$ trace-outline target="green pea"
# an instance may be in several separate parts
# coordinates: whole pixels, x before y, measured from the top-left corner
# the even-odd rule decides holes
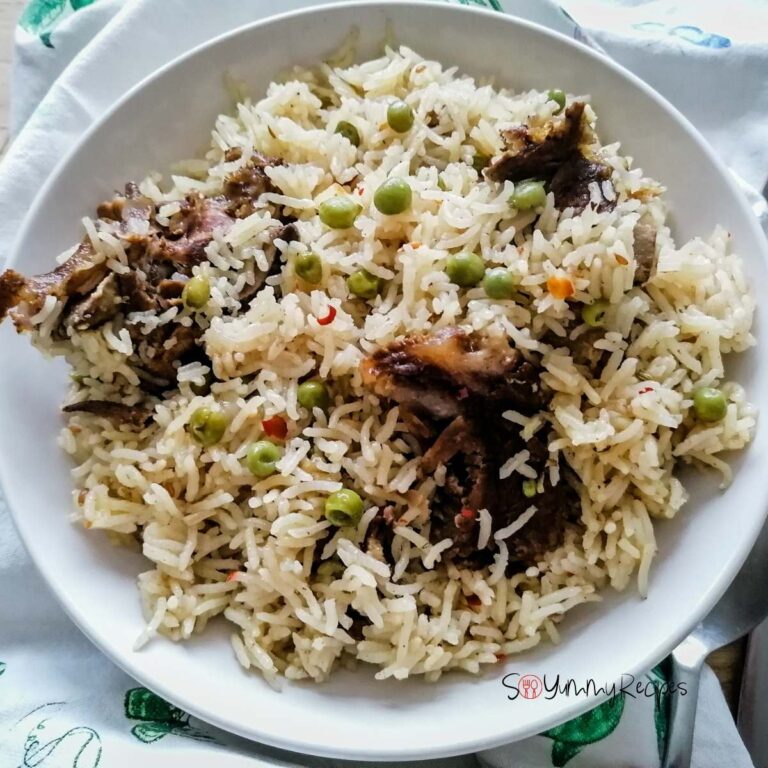
[[[372,299],[378,294],[380,287],[380,282],[378,278],[366,270],[362,269],[355,272],[348,277],[346,281],[349,291],[354,295],[360,298],[367,299]]]
[[[202,407],[194,411],[191,416],[188,423],[188,430],[194,439],[201,444],[205,446],[210,446],[215,444],[221,440],[227,427],[227,420],[223,413],[214,411],[206,407]]]
[[[696,415],[701,421],[710,422],[716,422],[722,420],[726,414],[727,408],[726,398],[720,390],[712,387],[700,387],[693,391],[693,404]]]
[[[328,496],[325,503],[325,516],[334,526],[341,527],[345,527],[357,525],[362,516],[364,509],[364,503],[358,494],[354,491],[347,489],[342,489]]]
[[[304,253],[296,257],[294,269],[297,275],[309,284],[315,285],[321,282],[323,275],[322,262],[319,256],[313,253]]]
[[[526,498],[532,498],[536,496],[538,491],[537,486],[537,480],[528,478],[523,481],[522,486],[523,493]]]
[[[275,473],[276,469],[276,464],[282,456],[282,452],[281,448],[272,442],[267,440],[261,440],[250,445],[247,451],[245,462],[248,469],[255,476],[261,478],[265,478]]]
[[[336,196],[320,204],[318,211],[321,222],[332,229],[347,229],[352,227],[356,218],[363,208],[347,196]]]
[[[474,156],[472,163],[473,168],[479,173],[490,163],[491,157],[485,154],[477,153]]]
[[[412,200],[412,192],[408,183],[402,178],[393,177],[385,181],[379,186],[374,195],[374,204],[378,211],[386,215],[395,215],[403,212],[410,208]]]
[[[402,100],[393,101],[388,107],[387,112],[387,121],[391,129],[398,133],[404,133],[410,130],[414,122],[414,116],[412,108]]]
[[[189,279],[182,290],[182,300],[186,306],[195,309],[199,309],[206,305],[210,297],[210,282],[206,277],[200,276],[196,276]]]
[[[610,305],[607,301],[600,300],[584,306],[581,311],[581,316],[584,323],[592,327],[599,327],[603,325],[606,313]]]
[[[351,123],[347,121],[340,121],[337,125],[334,132],[340,134],[346,138],[353,146],[358,147],[360,143],[360,136],[356,127]]]
[[[566,94],[562,90],[558,89],[552,89],[547,93],[548,100],[556,102],[558,104],[558,108],[553,114],[559,114],[564,109],[566,101]]]
[[[514,190],[508,201],[510,205],[519,211],[528,210],[540,207],[544,205],[546,201],[546,194],[543,181],[529,179],[518,182],[515,186]]]
[[[454,283],[462,287],[471,287],[476,285],[482,280],[485,273],[485,268],[484,263],[481,257],[474,253],[465,251],[450,256],[447,261],[446,272],[450,280]]]
[[[517,278],[508,270],[502,267],[498,267],[486,271],[482,282],[486,295],[490,298],[500,300],[509,299],[514,295],[516,286],[518,282]]]
[[[318,407],[323,410],[327,409],[330,403],[330,396],[327,387],[322,381],[316,380],[310,380],[302,383],[298,386],[297,397],[299,404],[311,411],[313,408]]]
[[[327,560],[320,563],[316,572],[318,577],[324,579],[333,580],[336,575],[344,572],[344,565],[335,560]]]

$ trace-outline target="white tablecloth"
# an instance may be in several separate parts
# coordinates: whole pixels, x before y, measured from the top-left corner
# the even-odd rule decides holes
[[[298,756],[249,744],[195,721],[142,688],[106,660],[73,626],[50,596],[22,548],[0,501],[0,767],[49,768],[197,768],[245,768],[280,762],[291,765],[351,765]],[[136,81],[182,51],[215,35],[278,10],[277,4],[260,0],[32,0],[17,31],[12,96],[12,118],[15,141],[0,170],[0,255],[7,254],[15,232],[35,193],[56,162],[94,120]],[[765,3],[742,0],[721,3],[626,0],[621,2],[570,0],[566,8],[611,55],[659,89],[694,122],[729,164],[754,186],[762,187],[768,170],[768,7]],[[482,763],[501,768],[566,765],[570,768],[652,768],[658,764],[659,737],[663,739],[666,717],[653,702],[627,699],[623,708],[608,708],[537,737],[479,755],[431,763],[462,768]],[[700,693],[695,756],[696,768],[740,768],[751,765],[711,670],[706,669]],[[500,0],[499,12],[512,12],[572,34],[574,29],[559,9],[544,0]],[[314,0],[283,0],[280,11],[312,4]],[[498,6],[497,0],[461,0],[466,4]]]

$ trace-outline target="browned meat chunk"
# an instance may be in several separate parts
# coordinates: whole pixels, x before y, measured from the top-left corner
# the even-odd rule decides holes
[[[73,303],[69,311],[67,322],[79,331],[95,327],[114,317],[118,311],[121,301],[118,289],[118,283],[115,273],[109,273],[98,285],[95,290],[82,299]]]
[[[506,146],[504,153],[493,161],[485,171],[486,179],[499,182],[507,180],[518,181],[529,178],[551,178],[563,163],[577,150],[583,138],[583,114],[585,106],[583,102],[574,102],[565,111],[563,116],[532,127],[520,126],[507,130],[502,133]]]
[[[532,519],[518,533],[507,539],[511,560],[522,565],[534,565],[545,553],[559,546],[576,501],[572,489],[563,482],[552,487],[546,466],[547,448],[536,436],[525,443],[515,430],[503,424],[494,425],[493,433],[487,435],[480,431],[489,428],[477,422],[467,421],[469,429],[463,447],[447,462],[445,484],[437,492],[431,515],[433,542],[450,537],[453,541],[452,552],[455,557],[480,565],[488,561],[491,554],[489,549],[478,551],[479,522],[478,511],[486,508],[491,515],[493,532],[506,527],[533,505],[537,510]],[[523,448],[531,453],[527,463],[537,471],[542,490],[530,499],[523,492],[524,478],[517,472],[501,480],[499,474],[502,463]]]
[[[142,240],[148,228],[147,224],[151,219],[155,211],[154,203],[148,198],[142,195],[135,183],[129,182],[125,187],[124,195],[117,194],[112,200],[101,203],[97,208],[97,214],[101,219],[121,222],[120,230],[124,238],[130,241]]]
[[[271,234],[272,241],[280,239],[288,243],[294,242],[299,240],[299,233],[295,221],[289,221],[286,223],[275,227]]]
[[[70,258],[51,272],[26,279],[9,269],[0,279],[0,320],[8,312],[19,330],[29,329],[29,317],[39,311],[48,295],[53,295],[69,304],[60,318],[80,330],[94,327],[115,315],[127,301],[129,310],[155,308],[155,302],[146,297],[142,300],[137,299],[137,282],[145,282],[144,275],[132,272],[116,277],[96,253],[88,240],[84,240]],[[100,216],[123,223],[120,233],[127,240],[129,257],[141,260],[140,266],[147,266],[146,246],[147,234],[140,235],[128,223],[133,219],[148,220],[154,208],[148,199],[141,197],[135,185],[127,185],[125,195],[120,195],[98,207]]]
[[[194,193],[178,203],[181,209],[168,220],[158,221],[155,204],[132,183],[126,185],[125,190],[99,206],[100,227],[120,239],[128,260],[128,270],[112,271],[86,238],[68,260],[49,273],[29,278],[9,269],[0,276],[0,320],[10,314],[19,331],[31,329],[29,318],[39,312],[48,296],[54,296],[64,304],[53,333],[61,336],[71,328],[81,332],[93,329],[114,317],[122,317],[134,343],[134,352],[130,361],[148,391],[160,391],[174,383],[178,366],[200,355],[197,344],[203,327],[195,322],[188,327],[176,322],[164,323],[144,334],[141,319],[131,317],[132,313],[151,312],[160,313],[181,303],[183,289],[195,266],[206,260],[205,250],[217,233],[226,233],[235,222],[234,214],[247,216],[246,205],[271,186],[265,168],[282,162],[254,154],[244,167],[228,178],[225,186],[227,195],[209,198]],[[273,242],[266,249],[270,267],[265,273],[255,269],[240,299],[247,300],[261,288],[268,276],[279,273],[281,265],[275,240],[291,242],[300,236],[294,222],[287,218],[271,232]],[[239,152],[228,153],[228,160],[240,159]]]
[[[4,318],[10,310],[17,306],[22,300],[27,284],[26,278],[24,276],[12,269],[8,269],[0,275],[0,320]]]
[[[649,216],[643,216],[633,228],[634,244],[634,256],[636,263],[636,270],[634,280],[636,284],[645,284],[655,273],[658,258],[656,248],[657,231]]]
[[[153,287],[148,281],[143,271],[131,271],[119,276],[120,291],[125,303],[125,307],[128,312],[139,312],[148,311],[157,308],[157,301]]]
[[[394,400],[417,415],[441,419],[453,418],[463,410],[462,401],[477,399],[502,402],[525,411],[537,410],[545,401],[533,366],[524,360],[521,354],[502,339],[487,339],[468,334],[459,328],[451,327],[432,334],[415,335],[393,343],[363,361],[361,368],[363,382],[380,396]]]
[[[107,418],[117,424],[124,423],[138,427],[143,426],[150,416],[149,410],[141,406],[129,406],[121,403],[99,400],[91,400],[71,404],[63,407],[63,411],[67,413],[88,413]]]
[[[595,206],[598,211],[611,210],[615,205],[615,201],[606,199],[602,186],[603,182],[610,182],[610,170],[607,166],[592,161],[580,154],[574,154],[565,162],[559,168],[552,179],[549,189],[554,193],[555,205],[562,210],[571,206],[577,214],[585,209],[591,202],[591,194],[590,185],[595,182],[599,188],[600,202]]]
[[[226,232],[234,221],[227,211],[228,203],[224,198],[205,198],[198,196],[189,196],[182,205],[181,210],[172,217],[167,235],[150,240],[147,252],[150,257],[188,267],[198,264],[205,260],[205,249],[213,238],[214,233],[218,230]]]
[[[370,523],[366,531],[365,537],[363,541],[363,550],[368,554],[381,562],[391,562],[391,545],[393,537],[392,528],[381,511]]]
[[[434,442],[422,456],[421,465],[424,472],[431,473],[435,471],[440,464],[447,465],[450,460],[463,450],[471,450],[475,441],[469,424],[465,416],[461,415],[451,421],[442,431]]]
[[[130,329],[131,336],[135,344],[139,345],[138,354],[141,367],[153,376],[168,383],[175,381],[177,366],[187,361],[191,352],[195,349],[197,340],[200,332],[198,328],[172,324],[168,324],[157,328],[146,335],[141,334],[139,330],[134,327]]]
[[[118,223],[111,231],[123,239],[130,268],[129,272],[113,273],[95,253],[89,241],[85,240],[68,260],[49,273],[28,279],[11,270],[0,277],[0,320],[8,312],[20,330],[29,329],[29,317],[40,311],[47,295],[53,295],[66,302],[57,333],[68,325],[81,332],[95,327],[120,313],[155,311],[159,313],[180,302],[184,285],[194,265],[205,259],[205,249],[216,231],[229,229],[234,221],[227,211],[228,201],[224,198],[203,198],[198,195],[189,196],[166,228],[154,220],[154,205],[129,183],[124,193],[99,206],[99,213],[103,220]],[[145,335],[137,325],[127,325],[136,346],[134,364],[152,387],[166,386],[175,380],[176,367],[190,358],[200,334],[199,326],[164,325]]]
[[[268,167],[283,164],[280,160],[266,157],[258,153],[254,153],[242,167],[226,177],[224,185],[224,194],[229,200],[229,212],[237,218],[244,218],[254,212],[254,203],[262,193],[275,191],[275,188],[264,170]],[[239,156],[230,156],[233,160],[238,158]]]
[[[160,297],[164,299],[180,299],[182,295],[186,282],[178,279],[163,279],[158,283],[157,290]]]
[[[615,202],[606,198],[602,191],[602,182],[610,180],[610,168],[590,158],[584,148],[588,141],[583,102],[573,102],[561,117],[528,126],[523,125],[501,132],[505,143],[505,150],[485,171],[486,178],[492,181],[502,182],[506,180],[517,181],[532,178],[550,181],[550,189],[554,194],[556,206],[562,210],[571,206],[577,214],[591,203],[590,183],[597,182],[600,187],[601,200],[597,205],[598,211],[609,210],[615,206]]]
[[[0,278],[0,320],[9,315],[19,331],[29,329],[29,317],[40,311],[47,296],[52,295],[59,299],[66,299],[73,296],[84,296],[94,289],[106,275],[108,268],[97,256],[89,242],[84,240],[69,259],[50,272],[29,278],[24,278],[13,270],[7,270]]]
[[[272,243],[264,250],[269,266],[266,272],[257,271],[253,273],[253,281],[245,284],[238,297],[241,302],[247,302],[262,288],[268,277],[279,274],[282,267],[282,263],[278,255],[278,251],[275,241],[279,239],[289,243],[299,240],[299,232],[294,222],[289,222],[278,226],[273,227],[270,233]]]
[[[97,215],[100,219],[116,221],[121,221],[126,200],[123,196],[117,195],[110,200],[100,203],[97,207]]]
[[[478,552],[478,510],[487,509],[491,514],[494,532],[509,525],[533,504],[538,508],[535,516],[508,543],[511,559],[520,565],[533,564],[562,540],[567,520],[577,506],[572,488],[563,482],[554,487],[549,482],[547,445],[536,437],[524,442],[518,427],[502,417],[503,411],[510,408],[532,414],[547,403],[536,368],[505,341],[470,335],[457,328],[448,328],[431,335],[417,335],[394,343],[365,359],[361,365],[362,381],[379,396],[397,401],[405,417],[414,416],[424,448],[420,469],[426,474],[435,473],[441,465],[445,468],[445,481],[436,493],[431,512],[431,540],[453,539],[449,556],[479,566],[489,561],[491,549]],[[537,473],[541,490],[531,499],[523,493],[524,477],[518,473],[500,479],[500,468],[507,459],[522,450],[529,450],[528,463]]]

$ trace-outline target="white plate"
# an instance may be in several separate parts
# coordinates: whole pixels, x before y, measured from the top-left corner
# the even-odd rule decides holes
[[[574,612],[562,626],[563,643],[512,659],[482,677],[451,676],[432,686],[419,681],[375,683],[370,669],[338,674],[321,686],[289,684],[280,695],[236,664],[223,626],[212,627],[203,636],[183,645],[159,639],[138,654],[130,649],[143,625],[134,577],[147,566],[141,558],[67,523],[71,486],[68,461],[56,445],[67,372],[61,362],[46,361],[6,324],[0,331],[0,471],[10,507],[27,548],[54,592],[81,629],[110,657],[138,680],[196,716],[243,736],[296,751],[347,758],[390,760],[444,756],[496,745],[530,735],[583,711],[597,701],[570,697],[510,701],[501,677],[514,671],[610,683],[659,661],[713,605],[745,558],[762,523],[768,500],[764,463],[768,432],[761,421],[753,446],[736,459],[735,482],[722,494],[709,477],[689,476],[693,499],[675,521],[656,523],[660,552],[652,572],[649,598],[643,602],[632,591]],[[90,131],[42,190],[21,231],[11,260],[15,267],[27,273],[49,270],[54,256],[81,236],[79,218],[126,181],[204,148],[216,114],[229,105],[221,84],[225,70],[246,81],[258,95],[272,78],[293,64],[311,65],[330,52],[355,24],[361,30],[360,56],[373,56],[390,22],[399,41],[472,75],[494,75],[499,83],[517,88],[560,88],[593,95],[603,141],[620,140],[639,165],[668,186],[677,237],[708,233],[717,221],[726,225],[758,291],[768,283],[765,243],[755,221],[727,173],[691,126],[667,103],[626,71],[559,35],[500,14],[434,4],[378,2],[313,9],[267,20],[219,38],[176,61],[134,89]],[[759,313],[755,330],[759,345],[730,369],[762,411],[768,408],[766,313]]]

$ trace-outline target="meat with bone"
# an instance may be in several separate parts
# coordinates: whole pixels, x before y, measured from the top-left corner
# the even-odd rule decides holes
[[[600,211],[611,210],[615,205],[615,201],[606,199],[602,184],[610,179],[610,169],[603,164],[595,162],[580,154],[574,154],[560,166],[550,183],[550,191],[553,193],[556,207],[562,210],[571,207],[577,213],[583,211],[593,200],[593,188],[597,197],[596,210]]]
[[[102,257],[96,253],[88,240],[82,242],[67,260],[49,272],[27,279],[12,269],[6,270],[0,277],[0,320],[9,315],[19,331],[30,329],[29,319],[43,308],[46,298],[50,296],[65,300],[86,295],[96,288],[109,271]]]
[[[505,180],[518,181],[529,178],[551,178],[565,161],[575,153],[583,139],[583,115],[585,106],[583,102],[575,102],[567,108],[562,117],[535,124],[531,127],[522,125],[501,132],[505,143],[505,151],[491,163],[485,171],[485,175],[489,180],[501,182]]]
[[[517,182],[531,177],[550,182],[550,190],[554,193],[555,205],[560,209],[573,208],[576,213],[581,212],[592,200],[592,183],[597,182],[596,190],[600,198],[597,207],[600,211],[612,209],[615,205],[612,194],[610,199],[605,197],[602,186],[604,182],[610,184],[610,168],[590,157],[588,148],[589,134],[584,115],[585,103],[577,101],[571,104],[561,116],[542,121],[533,121],[531,125],[519,125],[501,132],[506,146],[504,152],[494,160],[484,172],[488,180],[500,182],[507,180]]]
[[[84,330],[100,325],[115,315],[120,301],[118,281],[115,273],[111,272],[103,278],[94,290],[83,298],[72,302],[66,322],[78,330]]]
[[[205,250],[216,232],[226,233],[234,222],[228,211],[229,201],[225,198],[206,198],[191,195],[181,204],[181,210],[171,218],[167,231],[150,239],[147,249],[150,258],[173,263],[178,266],[189,267],[199,264],[205,260]]]
[[[494,531],[507,527],[533,504],[537,510],[533,518],[508,543],[511,560],[521,565],[532,564],[561,542],[574,502],[574,491],[565,483],[551,484],[548,471],[549,455],[545,444],[537,437],[524,440],[518,426],[503,418],[503,411],[510,409],[533,415],[547,403],[536,368],[505,340],[468,334],[460,328],[447,328],[432,334],[421,334],[396,341],[365,359],[360,366],[363,381],[375,394],[399,403],[404,417],[416,416],[424,449],[420,467],[425,474],[433,474],[441,465],[445,467],[445,482],[437,490],[430,514],[432,541],[451,538],[453,542],[448,557],[478,565],[489,561],[491,550],[478,551],[478,511],[486,508],[492,517]],[[527,450],[526,464],[536,475],[534,495],[524,490],[525,477],[518,472],[502,473],[502,466],[511,456]]]
[[[453,326],[430,334],[413,335],[392,343],[364,360],[361,369],[363,382],[379,395],[396,401],[408,410],[429,418],[444,419],[455,417],[464,410],[463,401],[470,396],[506,403],[506,407],[516,407],[526,411],[538,410],[545,401],[534,367],[503,339],[480,338]]]
[[[127,184],[124,192],[98,206],[98,214],[110,233],[122,241],[129,269],[118,273],[111,271],[102,255],[98,254],[88,239],[84,240],[67,260],[49,273],[27,278],[12,269],[0,275],[0,321],[8,313],[20,331],[31,329],[30,318],[41,310],[48,296],[53,296],[65,304],[54,333],[62,335],[69,326],[79,331],[93,329],[122,313],[153,312],[159,314],[180,303],[185,282],[192,274],[192,268],[206,259],[205,250],[217,232],[225,233],[235,221],[229,212],[233,201],[226,197],[205,198],[199,195],[190,195],[180,202],[180,208],[167,223],[158,223],[154,204],[133,184]],[[154,388],[173,383],[177,365],[188,361],[195,348],[201,331],[197,325],[186,327],[171,323],[159,326],[145,335],[139,326],[128,323],[127,327],[137,349],[135,364]],[[265,273],[255,271],[240,300],[248,300],[262,287],[267,276],[279,270],[280,263],[275,245],[267,247],[271,268]],[[295,224],[289,222],[273,230],[273,239],[293,240],[299,238]],[[246,196],[260,194],[255,181],[251,185],[244,182],[236,189],[238,205],[243,205]],[[247,166],[251,175],[263,174],[265,166],[254,162]]]
[[[277,191],[265,171],[268,167],[282,165],[282,160],[270,158],[255,152],[242,167],[231,173],[225,178],[224,193],[229,202],[228,209],[231,214],[238,218],[244,218],[254,212],[254,203],[262,193]],[[231,161],[239,159],[241,155],[240,149],[229,150],[227,159]]]

